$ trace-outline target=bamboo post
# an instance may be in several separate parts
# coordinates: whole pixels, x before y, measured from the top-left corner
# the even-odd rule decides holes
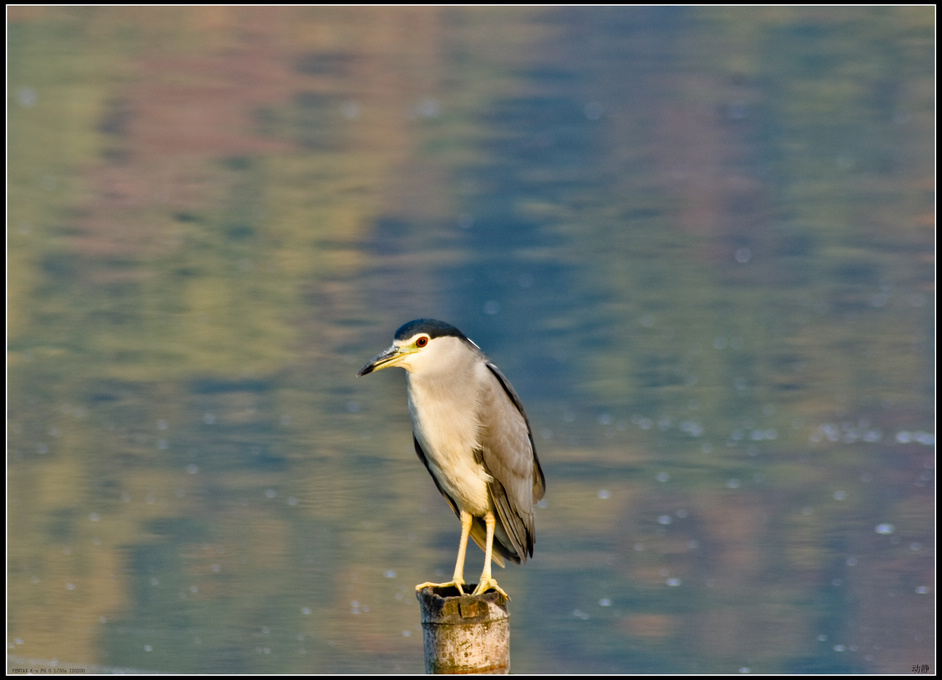
[[[458,595],[456,589],[427,587],[416,593],[420,603],[423,632],[426,673],[433,674],[508,674],[510,670],[509,637],[509,616],[506,597],[495,591],[490,591],[478,596]],[[474,588],[474,584],[467,586],[469,590]]]

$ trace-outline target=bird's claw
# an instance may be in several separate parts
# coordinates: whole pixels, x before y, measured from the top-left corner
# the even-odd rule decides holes
[[[450,582],[439,583],[426,582],[418,585],[415,588],[417,592],[429,587],[434,588],[448,588],[453,587],[457,589],[460,595],[464,596],[465,593],[462,587],[464,584],[464,580],[454,580]]]
[[[508,600],[511,599],[503,589],[498,584],[495,579],[482,576],[477,586],[472,594],[474,596],[481,595],[490,590],[495,590]]]

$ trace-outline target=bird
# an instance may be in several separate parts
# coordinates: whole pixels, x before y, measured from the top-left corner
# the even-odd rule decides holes
[[[520,399],[509,381],[477,345],[450,323],[423,317],[402,325],[395,333],[393,344],[366,364],[356,375],[361,376],[393,366],[405,369],[407,377],[407,395],[415,452],[429,471],[437,487],[461,522],[461,538],[452,580],[445,583],[421,583],[415,589],[455,587],[460,595],[465,595],[464,564],[469,535],[486,554],[483,570],[472,596],[493,590],[510,599],[492,576],[491,561],[503,567],[505,558],[520,565],[533,555],[535,539],[534,505],[544,497],[546,483],[533,441],[531,428]]]

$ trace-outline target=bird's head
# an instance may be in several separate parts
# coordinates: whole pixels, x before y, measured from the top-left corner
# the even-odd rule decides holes
[[[479,352],[478,347],[459,330],[450,324],[433,319],[417,319],[403,325],[396,332],[393,344],[370,361],[356,375],[361,376],[389,367],[398,366],[410,372],[428,370],[443,366],[450,361],[454,351],[460,347],[471,348]]]

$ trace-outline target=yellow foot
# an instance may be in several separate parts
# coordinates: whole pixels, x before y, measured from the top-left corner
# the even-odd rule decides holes
[[[479,583],[472,594],[475,596],[483,594],[489,590],[494,590],[498,592],[508,600],[512,599],[507,594],[497,583],[495,579],[488,577],[482,575]]]
[[[454,580],[453,581],[439,584],[428,582],[417,585],[415,588],[417,592],[429,587],[434,588],[446,588],[453,587],[457,589],[460,595],[466,595],[462,587],[464,585],[464,581]]]

